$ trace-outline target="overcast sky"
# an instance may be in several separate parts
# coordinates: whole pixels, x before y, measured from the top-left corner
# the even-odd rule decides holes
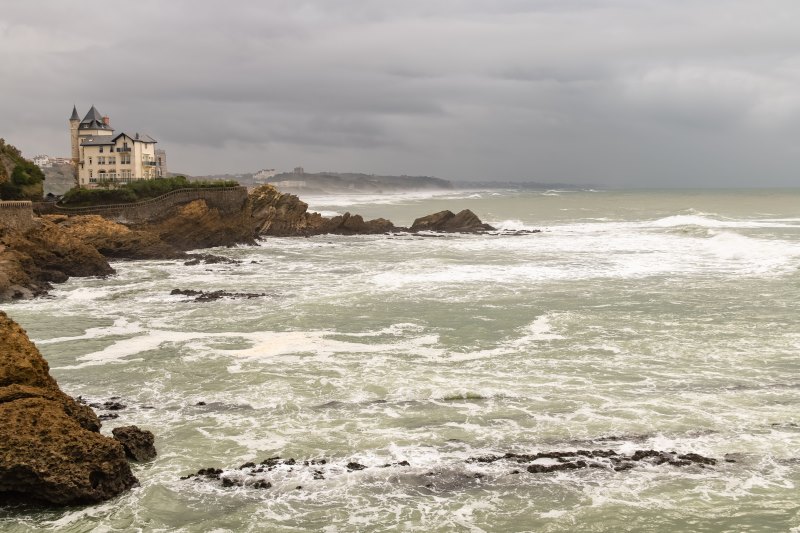
[[[495,179],[595,183],[613,186],[800,186],[800,0],[365,0],[159,1],[113,2],[46,0],[4,0],[0,17],[0,134],[26,154],[69,155],[68,119],[74,102],[82,117],[94,103],[118,131],[149,133],[167,150],[170,170],[198,174],[253,171],[263,168],[350,171],[438,176],[451,179]]]

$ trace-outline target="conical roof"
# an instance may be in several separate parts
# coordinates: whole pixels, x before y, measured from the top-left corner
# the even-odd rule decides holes
[[[84,129],[99,130],[106,130],[113,131],[113,128],[103,122],[103,117],[93,104],[91,108],[80,124],[79,129],[84,130]]]
[[[97,121],[102,123],[102,116],[97,110],[93,104],[90,110],[81,122],[84,123],[88,123],[96,120]]]
[[[80,120],[77,110],[75,105],[74,104],[72,114],[69,120],[71,121],[74,120]]]

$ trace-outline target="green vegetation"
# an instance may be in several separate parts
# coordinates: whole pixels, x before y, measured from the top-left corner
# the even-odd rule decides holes
[[[15,147],[6,143],[4,139],[0,138],[0,200],[29,200],[38,201],[42,199],[44,175],[40,169],[30,161],[24,158],[19,150]]]
[[[124,184],[117,184],[110,182],[100,183],[99,188],[93,189],[74,188],[68,191],[61,200],[61,204],[70,207],[80,207],[137,202],[157,197],[177,189],[192,188],[213,188],[239,186],[237,181],[190,181],[184,175],[175,177],[147,180],[139,180]]]

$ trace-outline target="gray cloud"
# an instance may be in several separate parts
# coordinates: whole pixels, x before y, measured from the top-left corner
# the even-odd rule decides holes
[[[10,0],[0,16],[0,95],[0,134],[30,155],[42,152],[60,155],[67,153],[66,119],[74,101],[82,113],[92,104],[111,116],[115,128],[151,133],[169,153],[173,169],[199,174],[277,167],[436,175],[458,179],[527,179],[648,186],[795,185],[800,154],[796,140],[800,135],[800,5],[792,0],[594,0],[453,0],[227,1],[143,1],[128,11],[98,1],[74,2]]]

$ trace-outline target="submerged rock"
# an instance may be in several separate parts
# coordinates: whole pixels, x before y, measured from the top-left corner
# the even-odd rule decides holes
[[[49,366],[22,329],[0,310],[0,502],[14,498],[21,498],[62,505],[93,503],[111,498],[132,487],[137,481],[133,475],[120,443],[99,433],[100,423],[93,411],[62,392],[57,383],[49,374]]]
[[[207,302],[217,300],[222,298],[247,299],[266,297],[267,293],[237,293],[220,290],[214,291],[208,291],[185,289],[187,290],[173,289],[170,293],[170,295],[180,295],[194,297],[194,301],[203,302]]]
[[[157,453],[153,443],[155,439],[153,433],[149,431],[140,429],[136,425],[113,428],[112,433],[114,439],[121,443],[125,451],[127,457],[136,461],[147,461],[156,457]]]

